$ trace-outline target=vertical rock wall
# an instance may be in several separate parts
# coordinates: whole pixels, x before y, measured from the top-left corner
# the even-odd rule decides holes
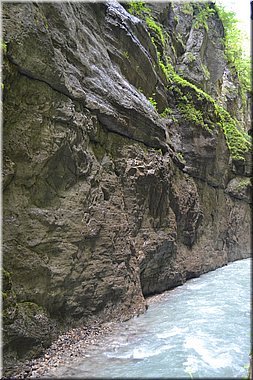
[[[223,265],[229,261],[249,257],[251,250],[250,244],[251,164],[249,153],[244,163],[232,161],[226,140],[209,103],[205,114],[213,130],[209,131],[186,119],[176,111],[176,96],[168,88],[157,59],[157,52],[145,23],[127,12],[118,2],[102,3],[5,3],[3,7],[3,36],[7,47],[3,57],[3,260],[4,364],[6,373],[13,371],[13,364],[39,354],[62,329],[81,323],[91,323],[95,319],[125,319],[145,311],[145,297],[179,285],[190,278]],[[185,77],[214,96],[219,97],[220,83],[227,70],[221,45],[216,40],[224,33],[217,15],[211,19],[211,32],[190,29],[193,16],[182,13],[175,26],[173,20],[180,7],[169,5],[153,5],[153,14],[163,24],[173,44],[163,47],[177,68],[183,71]],[[175,110],[174,117],[162,117],[147,99],[156,92],[158,111],[169,105]],[[211,75],[210,81],[196,74],[204,61]],[[194,68],[186,61],[190,51],[196,56]],[[216,68],[210,52],[215,47]],[[181,46],[177,37],[181,30],[182,36]]]

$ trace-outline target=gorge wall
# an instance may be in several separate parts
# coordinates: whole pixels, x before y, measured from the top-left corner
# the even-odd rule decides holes
[[[229,68],[224,53],[223,26],[216,12],[211,13],[205,24],[195,25],[196,18],[205,8],[205,4],[150,3],[141,10],[146,19],[129,13],[128,4],[113,2],[101,3],[3,3],[3,37],[5,44],[3,55],[3,234],[3,345],[5,374],[11,373],[22,360],[36,356],[64,329],[81,323],[88,324],[96,320],[125,319],[145,311],[145,297],[182,284],[188,279],[226,264],[230,261],[249,257],[251,252],[251,167],[250,142],[246,132],[250,124],[246,106],[242,104],[236,73]]]

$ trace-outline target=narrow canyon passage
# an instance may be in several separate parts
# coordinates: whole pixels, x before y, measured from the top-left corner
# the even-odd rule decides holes
[[[51,369],[43,375],[47,377],[116,378],[180,378],[184,377],[203,378],[207,377],[216,378],[240,378],[246,375],[250,349],[250,279],[251,259],[245,259],[231,263],[224,267],[190,280],[183,285],[159,295],[150,298],[148,311],[144,314],[117,325],[115,331],[104,337],[89,348],[84,357],[76,357],[70,365]]]
[[[213,1],[164,1],[155,2],[106,0],[102,2],[69,1],[3,2],[2,71],[3,145],[2,258],[2,336],[3,378],[49,377],[167,377],[240,376],[246,372],[243,365],[248,363],[249,347],[249,269],[244,269],[252,251],[252,147],[251,110],[252,106],[251,61],[243,52],[236,16]],[[185,282],[235,261],[239,262],[197,279]],[[146,298],[169,290],[176,289],[149,299],[149,308],[146,314]]]

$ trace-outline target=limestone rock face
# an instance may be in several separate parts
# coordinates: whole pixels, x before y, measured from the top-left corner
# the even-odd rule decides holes
[[[151,4],[154,16],[163,25],[164,29],[168,34],[168,40],[165,49],[177,71],[181,76],[210,94],[222,104],[224,108],[228,110],[230,114],[238,119],[246,131],[251,128],[250,116],[246,106],[244,110],[239,83],[238,76],[233,67],[227,66],[224,50],[224,27],[215,10],[214,3],[209,2],[209,9],[207,12],[205,3],[197,2],[199,3],[181,1],[181,2],[170,3],[164,2]],[[250,103],[250,94],[248,94],[245,101]]]
[[[250,182],[251,169],[249,157],[244,164],[232,160],[224,135],[209,104],[204,104],[207,122],[213,130],[205,129],[183,118],[177,111],[175,94],[168,90],[164,74],[158,64],[156,49],[146,25],[117,2],[97,3],[4,3],[3,33],[7,48],[3,58],[3,210],[4,322],[3,342],[5,374],[13,373],[13,367],[26,359],[38,355],[62,329],[95,320],[126,319],[145,311],[145,297],[182,284],[185,280],[223,265],[229,261],[250,257]],[[174,25],[173,13],[181,11],[171,5],[151,5],[154,16],[160,20],[174,42],[176,53],[164,47],[177,68],[183,70],[185,77],[212,95],[217,89],[217,83],[227,70],[221,45],[216,44],[216,34],[223,29],[220,20],[212,19],[213,27],[208,35],[202,30],[191,30],[192,15],[180,13],[180,22]],[[205,78],[195,71],[202,65],[197,63],[194,71],[187,62],[187,53],[191,50],[199,63],[203,56],[211,74],[210,86]],[[170,104],[174,109],[174,118],[162,117],[148,99],[155,91],[159,113]],[[214,68],[210,51],[214,45],[218,68]],[[178,29],[187,31],[179,44]],[[194,45],[197,39],[201,46]]]

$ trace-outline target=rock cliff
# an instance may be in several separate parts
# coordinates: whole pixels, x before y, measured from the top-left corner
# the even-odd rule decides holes
[[[152,3],[134,10],[128,4],[111,1],[104,3],[3,3],[3,10],[3,177],[3,345],[5,373],[13,373],[15,365],[40,353],[61,330],[81,323],[88,324],[95,320],[125,319],[145,311],[145,297],[179,285],[190,278],[224,265],[228,262],[250,256],[251,200],[251,176],[250,142],[245,132],[249,127],[247,108],[242,106],[235,74],[226,63],[223,42],[223,26],[213,6],[204,24],[195,24],[205,9],[205,4],[176,3]]]

